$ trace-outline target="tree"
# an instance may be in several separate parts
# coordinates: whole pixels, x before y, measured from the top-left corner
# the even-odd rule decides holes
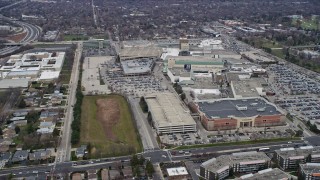
[[[182,100],[185,100],[186,98],[186,94],[184,93],[183,92],[180,96]]]
[[[22,98],[19,103],[18,107],[21,108],[25,108],[26,106],[26,104],[23,98]]]
[[[298,130],[298,132],[297,130],[295,136],[300,137],[303,135],[303,131],[302,130]]]
[[[0,136],[3,135],[3,131],[0,127]]]
[[[20,131],[20,127],[18,126],[16,126],[15,129],[16,134],[19,134]]]
[[[60,133],[58,129],[56,127],[53,131],[53,136],[55,137],[60,135]]]
[[[131,166],[135,166],[139,164],[139,160],[137,156],[138,155],[133,155],[130,161],[131,165]]]
[[[28,134],[30,134],[34,132],[34,128],[32,124],[28,124],[27,126],[27,130]]]
[[[151,177],[154,172],[154,168],[152,163],[148,160],[146,164],[146,170],[149,177]]]

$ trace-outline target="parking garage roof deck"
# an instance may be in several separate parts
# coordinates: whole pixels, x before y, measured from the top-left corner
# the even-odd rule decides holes
[[[235,117],[240,117],[242,118],[247,117],[251,117],[259,115],[275,115],[282,114],[275,106],[270,103],[267,102],[261,98],[247,98],[243,99],[224,99],[213,101],[206,101],[198,102],[199,110],[203,112],[209,118],[227,118],[232,116]],[[247,107],[246,110],[238,110],[240,106]]]
[[[158,124],[158,127],[176,126],[187,125],[194,125],[196,124],[192,117],[191,116],[188,109],[185,108],[177,97],[172,93],[153,93],[155,94],[150,94],[144,97],[148,105],[149,111],[151,112],[153,119],[154,117],[153,121]]]

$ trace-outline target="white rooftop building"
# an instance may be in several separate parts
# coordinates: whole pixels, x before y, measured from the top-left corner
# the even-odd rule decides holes
[[[46,52],[38,52],[34,53],[28,53],[24,54],[12,55],[5,65],[0,68],[1,79],[29,79],[29,81],[39,80],[50,80],[58,78],[63,65],[65,56],[65,52],[56,52],[52,53]]]

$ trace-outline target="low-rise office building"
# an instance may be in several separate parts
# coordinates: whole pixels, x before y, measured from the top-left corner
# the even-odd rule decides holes
[[[238,180],[272,180],[276,179],[280,180],[288,180],[292,178],[292,176],[281,170],[277,168],[271,169],[273,168],[269,168],[269,169],[262,170],[257,172],[258,173],[252,174],[252,173],[244,175],[239,178],[236,179]]]
[[[148,109],[151,114],[153,124],[158,134],[178,133],[195,132],[196,130],[196,123],[191,116],[189,111],[182,103],[177,95],[170,93],[156,93],[145,96],[145,100],[148,106]]]
[[[298,169],[299,165],[299,164],[303,164],[307,162],[320,162],[318,157],[320,156],[320,150],[319,148],[315,148],[312,146],[304,146],[296,149],[294,148],[282,148],[279,150],[275,150],[276,154],[275,155],[278,163],[281,169],[285,170],[290,169]]]
[[[275,105],[269,102],[262,98],[256,98],[252,98],[234,99],[230,98],[220,99],[212,101],[200,101],[196,103],[190,103],[189,106],[193,112],[199,113],[202,123],[205,128],[210,131],[226,130],[233,129],[249,127],[263,127],[285,125],[285,118],[282,111],[278,109]]]
[[[225,179],[229,176],[231,172],[240,173],[245,173],[256,172],[267,168],[270,167],[271,160],[265,153],[261,152],[252,151],[250,152],[234,153],[231,155],[223,155],[216,158],[211,159],[201,164],[200,169],[200,177],[207,180],[218,180]]]
[[[300,164],[299,173],[299,179],[308,180],[316,180],[320,179],[320,163],[308,163],[304,164]]]

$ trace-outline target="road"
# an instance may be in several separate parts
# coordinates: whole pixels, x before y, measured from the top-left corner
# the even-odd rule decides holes
[[[159,147],[152,130],[147,120],[140,107],[139,102],[140,99],[135,99],[134,97],[130,97],[128,98],[131,106],[137,126],[143,146],[144,150],[146,151],[150,150],[159,149]]]
[[[153,164],[157,164],[161,162],[180,161],[189,161],[193,159],[192,154],[211,153],[217,153],[218,155],[229,154],[236,152],[250,151],[255,150],[262,147],[270,147],[271,151],[284,147],[299,145],[305,145],[303,140],[295,141],[291,144],[285,142],[279,142],[263,144],[264,143],[247,146],[249,145],[226,146],[222,146],[205,148],[201,148],[189,149],[191,154],[179,154],[173,156],[171,153],[174,151],[164,150],[159,150],[140,153],[147,159],[150,159]],[[67,162],[57,163],[55,167],[55,174],[63,174],[75,171],[86,171],[90,169],[98,169],[103,168],[116,167],[120,163],[128,164],[131,156],[123,156],[121,157],[110,158],[95,160],[88,160],[80,161],[76,162],[78,166],[72,166],[73,162]],[[6,176],[11,173],[16,174],[16,177],[25,177],[32,176],[36,174],[39,177],[45,177],[51,170],[54,164],[50,164],[48,165],[44,165],[21,167],[17,167],[9,169],[2,169],[0,172],[0,178]],[[37,171],[34,174],[33,171]]]
[[[69,93],[66,110],[65,114],[66,114],[61,138],[60,145],[58,148],[57,153],[56,163],[64,162],[65,161],[69,161],[71,153],[70,154],[71,146],[71,124],[73,120],[73,105],[75,104],[76,100],[76,91],[78,83],[80,66],[80,59],[81,59],[83,43],[81,42],[82,43],[78,43],[78,46],[76,51],[75,54],[74,60],[73,67],[69,84]]]
[[[25,45],[33,41],[37,40],[40,35],[41,32],[41,28],[37,26],[27,23],[26,22],[16,21],[10,18],[6,17],[2,15],[0,15],[1,20],[2,19],[5,19],[11,21],[13,21],[21,26],[27,34],[26,35],[22,40],[17,43],[21,43],[24,45]],[[17,50],[21,47],[19,46],[8,46],[0,50],[0,55],[3,55],[8,54]]]

